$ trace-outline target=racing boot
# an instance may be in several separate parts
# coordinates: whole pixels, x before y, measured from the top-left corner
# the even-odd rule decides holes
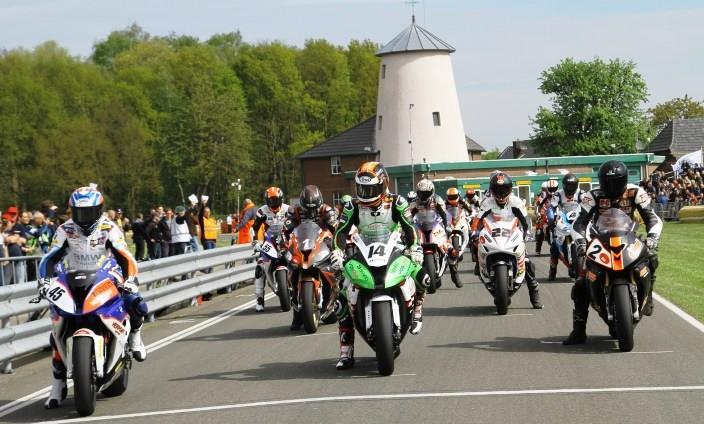
[[[587,336],[586,333],[586,321],[579,321],[576,319],[574,319],[573,324],[573,330],[569,335],[567,339],[563,340],[562,345],[571,345],[582,344],[586,343]]]
[[[257,296],[255,307],[255,312],[263,312],[264,310],[264,297],[262,296]]]
[[[651,283],[650,290],[643,308],[643,315],[648,316],[652,316],[654,308],[653,299],[653,290],[655,282],[655,277],[653,274],[651,278]]]
[[[134,359],[139,362],[143,362],[147,356],[147,352],[141,337],[141,327],[130,332],[130,335],[128,340],[130,348],[132,352]]]
[[[301,313],[301,312],[294,309],[293,312],[293,316],[290,328],[291,331],[295,331],[300,330],[302,326]]]
[[[425,296],[425,292],[417,292],[416,295],[415,303],[410,331],[411,334],[416,335],[420,334],[423,324],[422,320],[423,306]]]
[[[54,377],[53,380],[49,396],[45,402],[45,409],[51,409],[58,408],[61,404],[63,400],[67,397],[67,385],[65,379],[62,379]]]
[[[480,274],[480,269],[478,261],[475,261],[474,270],[474,274],[475,276],[479,276]]]
[[[554,281],[556,280],[556,276],[558,263],[557,258],[555,258],[551,257],[550,260],[548,281]]]
[[[337,370],[343,370],[352,368],[354,365],[354,329],[341,324],[339,327],[340,347],[340,356],[337,364],[336,365]],[[351,319],[346,319],[345,322],[351,324]]]
[[[533,262],[527,259],[526,260],[526,281],[528,288],[530,301],[534,309],[543,309],[543,304],[541,303],[539,291],[539,285],[535,277],[535,266]]]

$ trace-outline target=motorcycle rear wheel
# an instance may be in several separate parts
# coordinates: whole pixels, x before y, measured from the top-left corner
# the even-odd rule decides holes
[[[378,370],[381,375],[386,376],[391,375],[394,371],[394,363],[393,330],[393,316],[390,302],[385,301],[383,302],[374,302],[372,306],[372,311],[375,340],[375,349],[378,366]]]
[[[629,352],[634,348],[633,325],[633,315],[630,290],[627,283],[618,284],[619,280],[615,280],[613,289],[614,307],[614,316],[616,331],[618,338],[619,346],[619,350],[623,352]]]
[[[508,285],[508,272],[507,265],[503,264],[499,264],[495,266],[494,273],[494,286],[495,290],[494,295],[494,301],[498,315],[503,315],[507,314],[509,302]]]
[[[73,339],[73,349],[72,353],[73,369],[74,394],[75,406],[76,410],[80,416],[87,416],[94,413],[96,404],[96,395],[97,389],[94,374],[94,365],[95,363],[93,345],[93,339],[89,337],[77,337]]]
[[[277,283],[278,296],[280,301],[280,305],[282,312],[286,312],[290,311],[291,307],[291,300],[290,291],[288,285],[287,276],[287,272],[284,270],[276,270],[274,277]]]
[[[301,316],[304,328],[307,334],[311,334],[317,331],[319,324],[320,312],[317,307],[317,302],[314,290],[314,284],[310,281],[305,281],[301,283],[301,296],[302,300],[301,309]]]

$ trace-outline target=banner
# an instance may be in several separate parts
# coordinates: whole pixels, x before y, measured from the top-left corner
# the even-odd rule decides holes
[[[682,172],[682,167],[686,162],[691,166],[695,164],[703,164],[702,155],[702,149],[689,153],[683,156],[679,159],[677,161],[673,167],[676,177]]]

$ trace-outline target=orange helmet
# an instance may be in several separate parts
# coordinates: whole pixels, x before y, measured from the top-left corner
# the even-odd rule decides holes
[[[475,195],[475,190],[472,188],[470,188],[466,190],[465,196],[468,200],[472,200],[473,199]]]
[[[457,206],[460,197],[459,190],[455,187],[451,187],[446,191],[447,203],[453,206]]]
[[[388,188],[388,182],[389,178],[387,172],[382,164],[378,162],[365,162],[358,169],[355,176],[356,190],[357,197],[361,205],[369,207],[377,207],[381,202],[382,198],[386,195]]]
[[[276,212],[279,209],[283,202],[283,193],[281,189],[277,187],[274,186],[267,188],[264,196],[266,205],[272,210]]]

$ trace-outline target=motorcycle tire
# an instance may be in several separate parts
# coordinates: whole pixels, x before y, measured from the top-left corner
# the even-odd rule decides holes
[[[317,331],[320,321],[320,312],[317,306],[317,304],[313,282],[309,281],[305,281],[301,283],[301,317],[305,331],[309,334],[315,333]]]
[[[391,375],[394,371],[394,364],[393,329],[393,321],[392,306],[390,302],[386,301],[384,302],[374,302],[372,306],[373,325],[375,338],[375,349],[379,374],[385,376]]]
[[[508,269],[506,264],[497,264],[494,270],[494,286],[495,290],[494,295],[494,301],[498,315],[503,315],[507,314],[509,302],[508,283]]]
[[[619,350],[623,352],[630,352],[634,346],[633,329],[634,331],[633,320],[633,316],[631,295],[629,289],[628,284],[624,283],[620,284],[618,280],[616,280],[613,287],[614,317],[617,337],[618,335]]]
[[[423,261],[423,267],[429,277],[429,286],[427,292],[431,294],[436,292],[437,286],[437,276],[435,264],[435,259],[433,254],[425,254]]]
[[[95,363],[93,345],[93,339],[88,337],[77,337],[73,339],[73,349],[72,353],[73,369],[74,394],[75,406],[77,413],[81,416],[87,416],[94,413],[96,404],[96,394],[97,390],[96,385],[94,367]]]
[[[122,395],[127,389],[129,380],[129,370],[127,367],[123,366],[120,377],[119,377],[108,387],[101,392],[104,396],[109,397],[114,397]]]
[[[276,270],[274,277],[276,279],[277,285],[278,295],[282,312],[286,312],[290,311],[291,307],[291,297],[287,279],[287,274],[285,270]]]

